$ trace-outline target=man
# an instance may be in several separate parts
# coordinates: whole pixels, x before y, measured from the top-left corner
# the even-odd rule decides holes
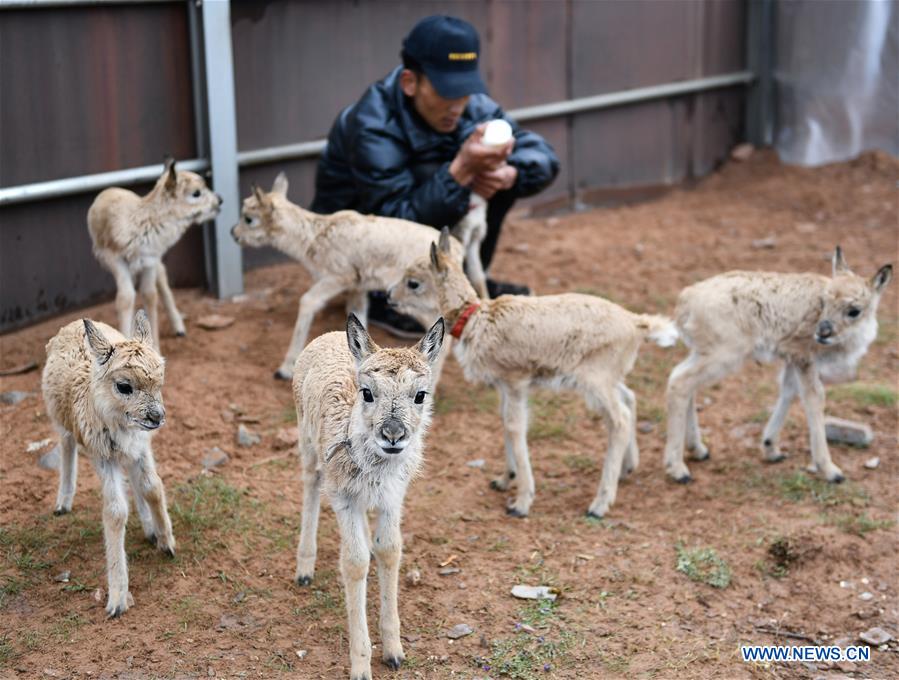
[[[369,88],[360,100],[340,113],[329,134],[328,144],[318,166],[312,211],[325,214],[345,209],[405,219],[439,228],[456,224],[469,210],[472,190],[488,200],[488,232],[480,252],[486,271],[494,253],[503,220],[517,198],[533,195],[547,186],[558,174],[559,162],[551,146],[537,134],[520,129],[488,95],[479,73],[479,39],[474,27],[459,18],[435,15],[420,21],[404,40],[401,54],[403,65]],[[417,323],[388,309],[382,296],[373,295],[369,316],[372,322],[402,335],[423,333]],[[486,121],[504,117],[512,126],[515,138],[499,149],[480,143]],[[527,287],[487,279],[491,297],[506,293],[529,294]]]

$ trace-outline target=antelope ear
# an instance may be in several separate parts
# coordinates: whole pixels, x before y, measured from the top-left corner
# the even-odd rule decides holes
[[[450,232],[448,227],[444,226],[441,230],[438,245],[441,252],[446,254],[450,254]]]
[[[887,264],[880,268],[871,281],[871,285],[877,294],[880,294],[884,287],[889,283],[892,278],[892,271],[893,269],[892,264]]]
[[[151,341],[151,329],[148,317],[144,309],[139,309],[135,315],[133,323],[133,328],[132,339],[136,340],[143,343],[147,343]]]
[[[349,349],[355,360],[357,367],[367,358],[379,349],[372,340],[365,328],[354,314],[350,314],[347,319],[346,329],[348,345]]]
[[[175,159],[171,156],[166,156],[164,163],[165,186],[168,191],[173,192],[177,186],[177,172],[175,168]]]
[[[257,185],[253,183],[252,187],[252,191],[261,209],[269,206],[268,198],[264,191]]]
[[[430,249],[430,255],[431,267],[436,273],[441,274],[445,272],[446,266],[442,259],[441,255],[438,251],[437,244],[432,243]]]
[[[275,178],[272,189],[272,193],[278,194],[286,197],[288,188],[288,180],[285,173],[282,171]]]
[[[444,338],[445,330],[445,323],[443,317],[440,317],[416,346],[416,349],[426,357],[429,363],[433,365],[438,359]]]
[[[839,273],[844,273],[850,271],[849,267],[845,261],[841,247],[837,245],[834,251],[832,259],[832,272],[835,277]]]
[[[98,364],[102,366],[108,362],[114,352],[114,348],[112,344],[103,334],[91,320],[84,318],[83,322],[85,330],[85,338],[88,349]]]

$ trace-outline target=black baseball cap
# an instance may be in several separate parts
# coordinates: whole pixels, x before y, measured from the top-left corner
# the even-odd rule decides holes
[[[474,27],[464,20],[450,16],[436,15],[421,20],[410,32],[403,42],[402,49],[404,55],[418,63],[440,96],[447,99],[454,99],[477,93],[486,93],[487,89],[478,71],[479,53],[479,37]]]

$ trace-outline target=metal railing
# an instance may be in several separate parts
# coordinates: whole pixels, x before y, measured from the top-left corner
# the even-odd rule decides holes
[[[755,76],[750,70],[733,73],[644,87],[509,110],[508,114],[517,121],[523,122],[590,111],[749,84],[754,81]],[[0,188],[0,206],[99,190],[109,186],[129,185],[154,180],[162,173],[162,164],[10,187]],[[326,139],[245,151],[237,153],[237,165],[242,168],[269,163],[314,157],[320,154],[326,146]],[[196,171],[209,169],[209,162],[201,159],[179,162],[179,167]]]

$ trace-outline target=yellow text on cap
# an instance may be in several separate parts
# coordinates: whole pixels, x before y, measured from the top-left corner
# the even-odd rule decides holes
[[[448,59],[452,61],[462,61],[477,60],[477,52],[467,52],[465,53],[448,53]]]

